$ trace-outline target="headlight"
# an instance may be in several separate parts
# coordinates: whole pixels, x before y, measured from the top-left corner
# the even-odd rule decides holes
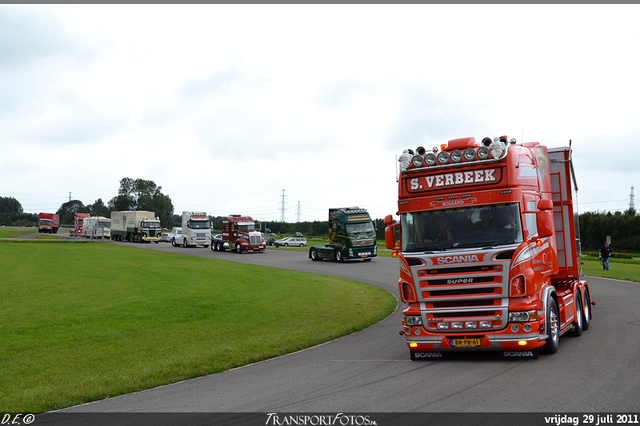
[[[422,317],[420,316],[404,316],[404,319],[405,325],[410,326],[419,326],[423,325]]]
[[[530,310],[532,311],[509,312],[509,322],[524,322],[535,321],[537,318],[536,310]]]

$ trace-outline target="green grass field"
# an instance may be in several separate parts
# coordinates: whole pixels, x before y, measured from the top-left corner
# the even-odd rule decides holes
[[[41,412],[135,391],[221,371],[302,349],[365,328],[387,317],[396,307],[396,297],[378,288],[349,280],[232,262],[102,243],[86,244],[49,244],[41,242],[15,244],[0,243],[0,314],[3,319],[0,329],[0,390],[0,410],[7,412]]]

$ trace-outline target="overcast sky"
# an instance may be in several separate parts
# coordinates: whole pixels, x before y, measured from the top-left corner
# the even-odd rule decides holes
[[[117,194],[121,178],[153,180],[171,198],[176,212],[201,209],[211,215],[245,214],[257,220],[280,220],[283,196],[286,222],[326,220],[328,207],[361,206],[378,219],[397,211],[396,157],[406,148],[432,147],[459,137],[507,136],[554,146],[566,146],[572,141],[580,211],[625,211],[629,206],[632,185],[640,197],[640,58],[640,5],[0,5],[0,196],[17,198],[26,212],[54,212],[71,197],[89,205],[100,198],[106,203]]]

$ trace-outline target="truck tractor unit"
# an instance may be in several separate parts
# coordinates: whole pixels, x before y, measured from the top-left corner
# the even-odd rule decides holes
[[[111,236],[112,240],[120,241],[139,242],[151,242],[160,243],[162,230],[159,218],[155,218],[155,213],[150,211],[120,211],[111,213]]]
[[[449,352],[474,351],[497,351],[505,357],[538,358],[538,352],[553,354],[558,350],[560,337],[568,331],[578,336],[590,326],[593,304],[588,283],[582,278],[577,206],[574,210],[573,191],[577,191],[570,147],[549,148],[537,142],[518,143],[502,136],[478,142],[472,137],[451,140],[430,152],[419,146],[416,151],[406,150],[399,159],[398,206],[399,223],[395,223],[391,214],[385,218],[385,244],[399,260],[399,296],[404,305],[402,331],[412,360],[438,358]],[[396,246],[396,231],[399,226],[400,244]]]
[[[175,235],[172,239],[172,245],[175,246],[191,247],[193,246],[197,247],[201,246],[207,248],[211,242],[211,223],[208,216],[205,212],[185,212],[182,213],[182,229],[180,234]]]
[[[60,225],[59,222],[59,215],[50,213],[39,213],[39,217],[38,232],[41,233],[57,233]]]
[[[81,236],[87,238],[91,238],[93,234],[94,230],[94,227],[96,223],[96,218],[91,216],[87,216],[83,221],[82,233]]]
[[[73,229],[70,230],[70,236],[82,236],[83,234],[83,222],[85,218],[90,217],[90,213],[76,213],[74,217],[74,225]]]
[[[222,239],[213,239],[211,243],[211,249],[215,251],[226,251],[225,244],[226,242],[229,248],[233,250],[237,253],[254,252],[264,253],[266,243],[261,232],[256,231],[254,222],[252,218],[248,216],[236,215],[231,215],[222,218]]]
[[[376,231],[375,226],[366,209],[355,207],[329,209],[329,245],[313,246],[309,248],[309,258],[315,261],[326,259],[342,262],[346,259],[361,259],[368,261],[377,256]]]
[[[90,217],[91,221],[91,232],[88,236],[95,239],[111,239],[111,219],[106,217],[97,216],[95,217]]]

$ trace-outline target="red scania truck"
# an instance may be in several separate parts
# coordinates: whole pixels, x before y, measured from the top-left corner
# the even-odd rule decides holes
[[[442,353],[460,351],[500,351],[506,357],[538,357],[538,351],[551,354],[557,352],[560,336],[569,331],[579,336],[590,327],[592,302],[588,283],[582,277],[578,224],[571,191],[576,190],[570,147],[549,148],[537,142],[519,143],[502,136],[477,142],[473,137],[451,140],[430,152],[419,146],[415,153],[408,149],[400,158],[398,213],[401,222],[395,223],[390,215],[385,218],[385,243],[399,259],[399,294],[406,307],[403,312],[403,333],[412,360],[442,357]],[[396,227],[400,228],[400,245],[396,246]]]

